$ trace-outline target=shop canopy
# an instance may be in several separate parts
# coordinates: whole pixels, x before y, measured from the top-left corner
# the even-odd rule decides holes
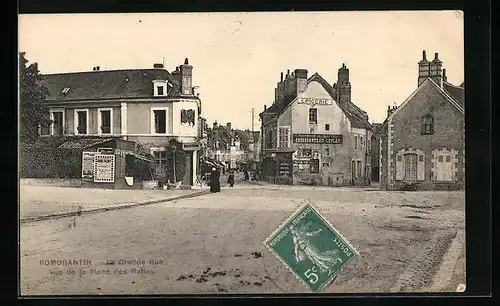
[[[116,139],[114,138],[79,138],[81,139],[76,139],[68,140],[63,143],[59,146],[59,148],[64,149],[85,149],[110,142],[111,141]]]
[[[155,163],[156,162],[152,159],[146,156],[141,155],[136,153],[130,152],[128,152],[127,155],[131,155],[133,156],[137,159],[142,160],[146,162],[153,163]]]

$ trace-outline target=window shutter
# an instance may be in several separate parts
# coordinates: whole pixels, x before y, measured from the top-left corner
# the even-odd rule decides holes
[[[404,162],[403,155],[401,154],[397,154],[396,159],[396,180],[403,180],[404,178]]]
[[[425,155],[423,154],[418,154],[417,169],[417,180],[421,181],[425,180]]]

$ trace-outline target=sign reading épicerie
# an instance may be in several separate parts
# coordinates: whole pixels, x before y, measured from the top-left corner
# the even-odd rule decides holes
[[[298,98],[297,101],[298,104],[318,105],[332,105],[333,103],[333,99],[319,98]]]
[[[293,142],[296,143],[301,143],[322,144],[342,144],[342,135],[332,134],[293,134]]]

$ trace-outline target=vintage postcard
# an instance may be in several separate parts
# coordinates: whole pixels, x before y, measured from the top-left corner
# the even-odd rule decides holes
[[[19,154],[20,296],[229,294],[462,292],[467,290],[465,264],[465,137],[464,28],[462,11],[340,11],[336,12],[278,12],[114,14],[20,14],[19,19]]]

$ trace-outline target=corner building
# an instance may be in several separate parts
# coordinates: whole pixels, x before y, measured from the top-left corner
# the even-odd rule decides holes
[[[338,81],[331,85],[317,73],[308,78],[308,70],[297,69],[293,72],[288,71],[284,77],[283,72],[275,90],[275,100],[270,107],[264,106],[264,110],[260,115],[262,121],[261,140],[261,157],[264,180],[279,184],[314,185],[330,186],[363,185],[369,184],[371,173],[370,141],[372,130],[367,114],[351,101],[351,85],[349,79],[349,69],[343,64],[338,71]]]
[[[418,81],[416,90],[399,106],[388,110],[388,116],[377,132],[380,154],[380,188],[388,190],[398,190],[410,187],[419,190],[441,190],[460,189],[464,188],[465,176],[465,106],[464,83],[458,86],[452,84],[447,81],[446,69],[442,69],[442,62],[436,52],[433,61],[427,61],[425,50],[422,58],[418,63]]]

